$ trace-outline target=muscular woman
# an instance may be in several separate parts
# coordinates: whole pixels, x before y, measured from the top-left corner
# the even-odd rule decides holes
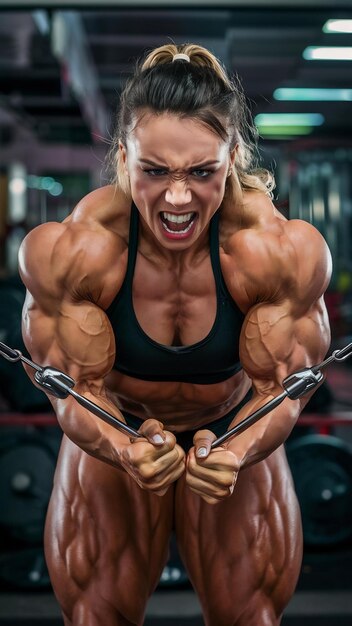
[[[34,361],[63,369],[77,381],[77,390],[144,435],[133,440],[96,417],[70,399],[50,399],[64,433],[46,525],[45,548],[51,580],[67,626],[122,626],[143,624],[146,604],[167,561],[170,533],[175,530],[180,554],[200,600],[206,626],[277,626],[295,588],[301,564],[302,542],[300,515],[283,446],[302,409],[303,400],[287,400],[245,432],[213,450],[210,445],[214,439],[282,391],[281,382],[289,373],[322,360],[329,345],[329,331],[323,296],[330,274],[330,257],[322,236],[309,224],[296,220],[287,221],[275,209],[270,198],[273,181],[268,172],[254,169],[249,119],[242,94],[210,52],[196,45],[167,45],[152,51],[130,80],[122,95],[116,136],[112,147],[117,179],[85,197],[63,223],[45,223],[28,234],[20,251],[20,272],[28,291],[23,316],[23,336]]]

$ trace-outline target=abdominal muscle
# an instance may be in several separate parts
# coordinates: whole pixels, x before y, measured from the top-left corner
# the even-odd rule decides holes
[[[179,432],[200,429],[210,422],[219,419],[236,407],[244,397],[251,386],[251,382],[247,375],[242,370],[230,378],[220,383],[204,385],[179,382],[155,382],[145,381],[130,377],[113,370],[105,379],[108,394],[116,406],[122,411],[126,411],[142,419],[154,418],[162,422],[165,428],[173,432]]]

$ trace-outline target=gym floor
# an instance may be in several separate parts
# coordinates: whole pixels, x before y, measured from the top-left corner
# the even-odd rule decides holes
[[[285,612],[281,626],[352,626],[352,544],[333,549],[329,548],[322,552],[306,551],[296,592]],[[0,626],[63,626],[59,607],[52,591],[22,592],[8,590],[0,591]],[[158,588],[150,600],[147,611],[145,626],[203,626],[200,607],[196,596],[188,583],[178,589]]]
[[[351,550],[339,554],[311,555],[306,557],[297,591],[286,610],[281,626],[350,626],[352,622],[352,601]],[[48,592],[29,593],[3,592],[0,596],[0,626],[62,626],[59,608],[53,594]],[[194,592],[190,589],[182,590],[157,590],[152,597],[148,606],[145,626],[203,626],[200,608]]]

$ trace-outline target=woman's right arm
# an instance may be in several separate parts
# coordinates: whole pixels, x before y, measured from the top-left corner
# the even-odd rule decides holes
[[[81,259],[76,254],[77,246],[72,245],[70,226],[63,224],[47,223],[30,232],[22,244],[19,257],[21,278],[28,289],[23,311],[22,331],[25,344],[34,361],[44,366],[50,365],[66,373],[76,381],[75,390],[121,420],[125,421],[119,410],[107,396],[104,379],[111,370],[115,359],[115,340],[109,321],[104,311],[90,300],[79,298],[79,286],[84,277],[80,276]],[[116,467],[125,469],[142,487],[160,493],[182,473],[177,459],[180,455],[172,434],[163,431],[160,423],[155,420],[148,420],[140,429],[145,438],[131,443],[130,438],[110,425],[101,420],[79,404],[70,395],[66,400],[48,396],[54,408],[59,424],[66,435],[85,452]],[[163,437],[164,443],[153,443],[153,437],[158,434]],[[169,466],[176,462],[177,467],[172,472]],[[33,381],[33,372],[26,368],[28,373]],[[82,249],[78,254],[85,254]]]

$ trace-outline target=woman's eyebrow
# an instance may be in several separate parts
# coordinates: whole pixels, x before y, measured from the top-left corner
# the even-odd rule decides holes
[[[189,168],[187,169],[195,169],[200,168],[211,165],[219,164],[221,162],[218,160],[210,160],[205,162],[193,165]],[[159,164],[148,159],[139,159],[140,163],[145,163],[154,167],[165,169],[169,169],[167,166]]]

